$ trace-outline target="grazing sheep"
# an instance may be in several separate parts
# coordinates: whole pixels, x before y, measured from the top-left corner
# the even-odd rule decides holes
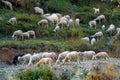
[[[61,21],[66,20],[64,21],[68,22],[68,19],[65,17],[61,17],[59,21]]]
[[[18,57],[18,61],[21,62],[22,60],[23,64],[24,64],[28,62],[29,62],[30,58],[32,55],[30,54],[26,54],[22,56],[20,56]]]
[[[57,56],[58,55],[54,52],[45,52],[42,54],[42,58],[49,58],[47,57],[54,59],[52,60],[56,60]]]
[[[56,25],[56,26],[53,31],[56,32],[58,32],[60,30],[60,26]]]
[[[59,19],[60,18],[56,15],[58,14],[53,14],[47,17],[46,18],[52,22],[54,25],[54,23],[58,23]]]
[[[107,30],[106,31],[106,32],[110,32],[112,35],[112,33],[115,29],[115,25],[113,24],[111,24]]]
[[[12,9],[13,11],[12,3],[11,2],[2,0],[2,3],[6,4],[5,5],[5,7],[9,7],[11,11]]]
[[[105,22],[106,20],[105,15],[102,15],[98,16],[98,17],[94,19],[97,23]]]
[[[57,25],[63,27],[61,28],[67,27],[68,29],[68,22],[66,20],[62,20],[58,22]]]
[[[70,51],[65,51],[61,53],[60,53],[56,61],[56,63],[58,63],[62,61],[69,52]]]
[[[52,70],[53,68],[53,60],[50,58],[43,58],[39,60],[40,61],[36,63],[37,66],[40,65],[50,64],[49,65]]]
[[[46,14],[41,15],[45,18],[46,18],[52,14],[48,13]]]
[[[93,55],[92,60],[97,60],[99,58],[109,59],[111,57],[109,57],[107,52],[100,52],[95,55]]]
[[[17,40],[18,40],[18,37],[21,37],[23,41],[23,34],[22,30],[18,30],[14,31],[14,32],[12,36],[13,41],[14,39]]]
[[[48,25],[48,21],[45,19],[43,19],[39,21],[38,24],[38,25],[45,26],[47,29]]]
[[[70,17],[69,15],[64,15],[66,16],[62,16],[68,19],[69,21]]]
[[[52,13],[56,15],[57,15],[59,19],[62,17],[62,14],[58,13]]]
[[[35,13],[40,14],[42,14],[43,16],[44,12],[43,9],[38,7],[34,7]]]
[[[83,58],[84,56],[84,61],[88,59],[92,60],[93,55],[97,54],[94,52],[96,51],[84,51],[83,53],[82,51]]]
[[[35,53],[37,54],[34,53],[30,58],[28,65],[30,66],[33,62],[36,62],[42,58],[42,54],[44,53]]]
[[[91,29],[92,27],[96,28],[97,22],[94,20],[90,21],[89,20],[89,25]]]
[[[21,57],[25,55],[26,54],[22,53],[20,54],[16,54],[13,59],[13,62],[12,63],[16,65],[19,64],[18,57]]]
[[[34,40],[36,38],[35,31],[31,30],[30,30],[26,32],[30,33],[29,34],[29,36],[33,36]]]
[[[117,30],[117,31],[116,35],[120,35],[120,28],[115,29]]]
[[[90,41],[89,37],[86,37],[82,38],[82,40],[89,42]]]
[[[102,25],[102,30],[105,30],[105,25]]]
[[[103,37],[103,33],[104,32],[101,31],[97,32],[93,35],[90,37],[95,37],[99,38],[99,39]]]
[[[11,25],[17,24],[17,21],[15,17],[13,17],[9,19],[8,23],[13,24]]]
[[[94,45],[96,43],[96,39],[94,38],[92,38],[91,41],[91,45]]]
[[[30,35],[29,32],[24,32],[23,34],[23,38],[26,37],[29,39]]]
[[[100,13],[100,9],[98,8],[93,8],[94,12],[94,14],[99,13]]]
[[[63,60],[62,59],[63,63],[64,64],[66,60],[68,60],[70,64],[71,62],[71,60],[76,60],[78,63],[79,65],[80,61],[80,53],[82,52],[73,51],[68,53],[67,54]]]
[[[70,26],[74,26],[74,22],[73,19],[69,19],[68,22],[69,27]]]
[[[77,18],[75,20],[75,25],[80,25],[80,20],[81,19]]]

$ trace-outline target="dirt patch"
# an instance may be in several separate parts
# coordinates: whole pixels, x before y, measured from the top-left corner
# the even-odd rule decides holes
[[[39,50],[25,49],[21,49],[17,50],[12,48],[11,49],[5,48],[1,50],[0,51],[0,64],[5,64],[3,63],[12,64],[12,61],[15,55],[21,53],[31,53],[32,54],[36,52],[41,52]]]

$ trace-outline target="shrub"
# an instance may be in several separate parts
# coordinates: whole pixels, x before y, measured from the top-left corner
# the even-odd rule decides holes
[[[34,69],[30,69],[26,71],[24,71],[18,74],[18,78],[21,80],[36,80],[40,79],[47,80],[57,80],[57,78],[53,72],[47,67],[49,66],[43,66],[45,67],[41,66],[39,67],[34,67]]]

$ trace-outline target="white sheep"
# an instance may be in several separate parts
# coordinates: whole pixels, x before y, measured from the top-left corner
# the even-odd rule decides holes
[[[68,22],[68,19],[66,17],[62,17],[58,20],[61,21],[66,20],[64,21]]]
[[[110,32],[112,35],[112,33],[115,29],[115,25],[113,24],[111,24],[107,30],[106,31],[106,32]]]
[[[52,60],[56,60],[57,56],[58,55],[54,52],[43,52],[42,57],[43,58],[49,58],[47,57],[54,59]]]
[[[89,42],[90,41],[89,37],[86,37],[82,38],[82,40]]]
[[[110,59],[110,57],[109,57],[107,52],[100,52],[98,53],[94,55],[93,54],[92,60],[97,60],[99,58]]]
[[[65,51],[61,53],[60,53],[56,61],[56,63],[58,63],[62,61],[69,52],[70,51]]]
[[[80,61],[80,53],[82,52],[72,51],[73,52],[69,52],[62,61],[63,61],[63,65],[67,59],[69,62],[70,64],[71,62],[71,60],[76,60],[78,63],[79,65]]]
[[[102,25],[101,29],[102,27],[102,30],[105,30],[105,25]]]
[[[93,8],[94,12],[94,14],[99,13],[100,13],[100,9],[98,8]]]
[[[40,14],[42,14],[43,16],[44,12],[43,9],[38,7],[34,7],[35,13]]]
[[[57,24],[57,25],[63,27],[61,28],[68,27],[69,26],[67,21],[65,20],[60,20]]]
[[[8,7],[11,9],[9,10],[13,10],[12,3],[11,2],[2,0],[2,4],[3,2],[7,8]]]
[[[60,18],[56,15],[58,14],[52,14],[52,15],[45,17],[53,23],[58,23],[59,19]]]
[[[56,26],[53,31],[56,32],[60,31],[60,26],[56,25]]]
[[[26,37],[29,39],[30,35],[29,32],[24,32],[23,34],[23,38]]]
[[[17,24],[17,21],[15,17],[13,17],[9,19],[8,23],[13,24],[11,25]]]
[[[68,21],[71,17],[68,15],[64,15],[66,16],[62,16],[68,19]]]
[[[116,28],[117,32],[116,35],[120,35],[120,28]]]
[[[74,22],[73,19],[69,19],[68,22],[69,27],[70,26],[74,26]]]
[[[84,58],[83,57],[84,61],[88,59],[91,60],[92,60],[93,55],[97,54],[94,52],[96,51],[86,51],[82,52],[82,54]]]
[[[99,38],[99,39],[103,37],[103,33],[104,32],[101,31],[97,32],[93,35],[90,37],[95,37]]]
[[[39,60],[40,61],[36,63],[37,66],[40,65],[50,64],[49,65],[52,70],[53,68],[53,60],[50,58],[43,58]]]
[[[23,41],[23,31],[21,30],[18,30],[14,31],[14,32],[12,36],[12,39],[18,40],[18,37],[21,37]]]
[[[78,25],[80,25],[80,19],[78,18],[75,19],[75,24]]]
[[[33,36],[34,40],[36,38],[35,31],[31,30],[26,31],[29,33],[29,36]]]
[[[92,27],[96,28],[97,22],[94,20],[90,21],[89,20],[89,25],[91,29]]]
[[[58,13],[52,13],[56,15],[57,15],[59,19],[62,17],[62,14]]]
[[[30,54],[25,54],[25,55],[21,57],[21,56],[18,57],[18,61],[21,62],[22,60],[23,64],[24,64],[28,62],[29,62],[30,58],[32,55]]]
[[[40,20],[38,23],[38,25],[45,26],[47,29],[48,25],[48,20],[44,19]]]
[[[44,53],[34,53],[30,58],[28,65],[30,66],[33,62],[35,62],[39,61],[42,57],[42,54]]]
[[[98,17],[94,19],[95,21],[99,23],[107,21],[106,20],[105,15],[99,15]]]
[[[96,39],[94,38],[92,38],[91,41],[91,45],[94,45],[96,43]]]

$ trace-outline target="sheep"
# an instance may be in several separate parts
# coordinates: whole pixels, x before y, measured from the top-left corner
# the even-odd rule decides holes
[[[60,26],[56,25],[56,26],[53,31],[56,32],[58,32],[60,30]]]
[[[11,11],[12,9],[13,11],[12,3],[11,2],[2,0],[2,3],[6,4],[5,5],[5,7],[9,7]]]
[[[89,42],[90,41],[89,37],[86,37],[82,38],[82,40]]]
[[[8,23],[13,24],[11,25],[17,24],[17,21],[15,17],[13,17],[9,19]]]
[[[58,55],[54,52],[45,52],[42,54],[42,58],[47,58],[48,57],[54,59],[52,60],[56,60],[57,56]]]
[[[34,53],[30,58],[28,65],[29,66],[34,62],[35,62],[41,59],[42,57],[42,53]]]
[[[94,45],[96,43],[96,39],[94,38],[92,38],[91,41],[91,45]]]
[[[93,35],[90,37],[98,37],[99,39],[103,37],[103,33],[104,32],[100,31],[98,32],[97,32]]]
[[[93,54],[92,60],[97,60],[99,58],[110,59],[110,57],[109,57],[107,52],[100,52],[98,53],[94,55]]]
[[[102,25],[102,30],[105,30],[105,25]]]
[[[42,17],[46,18],[52,14],[46,13],[48,14],[43,14]]]
[[[69,26],[67,21],[66,20],[62,20],[58,22],[57,25],[63,27],[61,28],[66,27],[68,28],[68,26]]]
[[[38,7],[34,7],[35,13],[40,14],[42,14],[43,16],[44,12],[43,9]]]
[[[94,19],[97,23],[105,22],[106,20],[105,15],[102,15],[98,16],[98,17]]]
[[[92,59],[93,55],[97,54],[94,52],[96,51],[84,51],[83,53],[82,51],[83,58],[84,56],[84,61],[88,59]]]
[[[106,31],[106,32],[110,32],[112,35],[112,33],[115,29],[115,25],[113,24],[111,24],[107,30]]]
[[[26,31],[29,33],[29,36],[33,36],[34,40],[36,38],[35,31],[31,30]]]
[[[75,25],[79,25],[80,24],[80,20],[81,19],[77,18],[75,20]]]
[[[68,19],[69,21],[70,17],[69,15],[64,15],[66,16],[62,16]]]
[[[17,40],[18,40],[18,37],[21,37],[23,41],[23,34],[22,30],[18,30],[14,31],[14,32],[12,36],[13,41],[14,39]]]
[[[16,65],[19,64],[18,57],[21,57],[25,55],[26,54],[22,53],[20,54],[16,54],[13,59],[13,62],[12,63]]]
[[[48,25],[48,21],[45,19],[43,19],[39,21],[38,24],[38,25],[45,26],[47,29]]]
[[[66,20],[64,21],[68,22],[68,19],[66,17],[62,17],[58,20],[61,21]]]
[[[62,17],[62,14],[58,13],[52,13],[56,15],[57,15],[59,19]]]
[[[47,64],[49,64],[50,68],[53,69],[53,60],[50,58],[43,58],[39,60],[40,61],[36,63],[36,66]]]
[[[23,61],[23,64],[27,63],[28,61],[29,63],[30,57],[33,55],[29,54],[24,54],[26,55],[20,56],[19,55],[18,59],[19,62]]]
[[[71,62],[71,60],[76,60],[78,63],[79,65],[80,61],[80,53],[82,52],[72,51],[73,52],[69,52],[62,61],[63,61],[63,65],[67,59],[69,62],[70,64]]]
[[[116,35],[120,35],[120,28],[116,28],[117,32]]]
[[[46,18],[52,22],[54,25],[54,23],[58,23],[59,19],[60,18],[56,15],[58,14],[53,14],[47,17]]]
[[[69,19],[68,22],[69,27],[70,26],[74,26],[74,22],[73,19]]]
[[[29,32],[24,32],[23,34],[23,38],[26,37],[29,39],[30,35]]]
[[[65,51],[61,53],[60,53],[56,61],[56,63],[58,63],[64,59],[65,57],[69,52],[70,51]]]
[[[100,9],[98,8],[93,8],[94,12],[94,14],[99,13],[100,13]]]
[[[91,29],[92,27],[96,28],[97,22],[94,20],[90,21],[89,20],[89,25]]]

